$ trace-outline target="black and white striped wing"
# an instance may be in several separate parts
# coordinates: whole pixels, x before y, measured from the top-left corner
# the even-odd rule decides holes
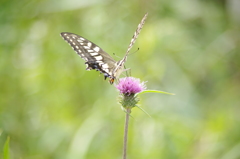
[[[131,40],[125,55],[122,60],[118,61],[117,64],[117,65],[113,71],[113,75],[116,77],[118,77],[121,73],[121,72],[125,70],[121,69],[124,67],[124,63],[126,62],[128,54],[129,54],[129,52],[133,46],[136,41],[137,38],[140,33],[141,29],[142,29],[145,22],[147,18],[148,14],[149,13],[146,13],[139,24]]]
[[[130,50],[136,41],[137,38],[140,33],[141,29],[142,29],[144,24],[147,18],[148,14],[149,13],[146,13],[139,24],[135,32],[134,33],[134,34],[129,45],[125,56],[127,56]]]
[[[62,32],[61,35],[65,41],[67,41],[79,56],[86,61],[85,63],[87,66],[87,70],[95,69],[95,70],[99,71],[104,74],[106,80],[107,77],[112,78],[112,72],[115,67],[116,63],[116,62],[109,54],[104,51],[98,46],[92,42],[76,34],[66,32]]]

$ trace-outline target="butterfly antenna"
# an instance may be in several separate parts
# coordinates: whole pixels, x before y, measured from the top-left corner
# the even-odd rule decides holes
[[[137,50],[131,53],[129,53],[129,56],[136,53],[141,49],[139,48],[137,48]]]
[[[118,57],[116,58],[120,59],[122,58],[118,56],[114,53],[113,52],[113,56]]]

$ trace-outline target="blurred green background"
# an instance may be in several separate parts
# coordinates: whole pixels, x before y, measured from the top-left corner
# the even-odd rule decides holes
[[[11,159],[94,159],[98,158],[111,159],[120,159],[122,154],[124,114],[117,102],[118,94],[115,87],[104,81],[102,75],[95,71],[85,71],[84,62],[60,36],[60,32],[70,32],[78,34],[94,42],[111,55],[117,60],[124,56],[131,38],[138,24],[145,13],[149,13],[148,18],[131,52],[135,52],[139,47],[140,50],[129,56],[126,66],[131,69],[132,76],[147,82],[148,89],[155,89],[175,93],[175,96],[160,94],[146,94],[140,96],[141,100],[140,105],[153,117],[151,118],[137,108],[133,109],[129,130],[128,159],[236,159],[240,158],[240,83],[240,0],[139,0],[125,1],[105,0],[34,0],[9,1],[3,0],[0,3],[0,139],[0,154],[2,158],[3,146],[8,136],[10,137],[10,145]]]

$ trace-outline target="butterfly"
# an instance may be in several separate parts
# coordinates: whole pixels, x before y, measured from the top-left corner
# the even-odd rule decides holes
[[[105,79],[105,81],[108,76],[110,84],[113,84],[115,79],[118,79],[122,72],[126,71],[128,69],[124,69],[124,64],[126,61],[130,50],[133,46],[144,24],[147,17],[148,13],[146,13],[139,24],[131,40],[127,50],[124,57],[119,61],[115,61],[109,54],[104,51],[98,46],[92,42],[88,40],[83,37],[76,34],[67,32],[63,32],[60,34],[66,42],[68,42],[70,45],[74,50],[81,58],[85,60],[86,68],[86,70],[90,70],[94,69],[103,73]]]

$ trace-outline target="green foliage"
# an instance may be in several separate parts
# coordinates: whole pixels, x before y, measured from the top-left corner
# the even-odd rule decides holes
[[[240,158],[238,151],[240,138],[239,115],[240,73],[240,32],[239,5],[236,1],[192,0],[170,1],[165,0],[139,1],[82,1],[53,1],[2,0],[0,4],[0,126],[1,133],[0,148],[4,147],[7,136],[11,136],[11,158],[54,159],[68,159],[84,158],[89,159],[102,158],[107,159],[120,158],[122,153],[123,124],[125,114],[117,103],[118,94],[116,89],[94,71],[85,71],[84,61],[76,55],[69,45],[59,36],[60,32],[72,32],[80,35],[97,44],[111,55],[116,54],[115,60],[121,58],[126,51],[131,38],[138,24],[145,13],[149,13],[148,18],[136,42],[126,63],[126,67],[131,69],[132,76],[147,82],[147,89],[161,90],[177,94],[173,96],[151,93],[141,95],[140,104],[153,118],[150,118],[140,110],[134,108],[131,114],[135,119],[130,119],[129,131],[128,158],[162,158],[166,159],[187,158],[199,159]]]
[[[175,94],[162,91],[154,90],[145,90],[137,94],[151,93],[159,93],[171,95],[175,95]]]
[[[9,147],[10,137],[8,137],[4,145],[3,152],[3,159],[10,159],[10,154]]]

